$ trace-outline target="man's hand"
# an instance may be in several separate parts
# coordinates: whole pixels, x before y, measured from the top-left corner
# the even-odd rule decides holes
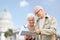
[[[38,35],[42,33],[41,32],[40,29],[37,29],[37,31],[36,29],[34,33]]]

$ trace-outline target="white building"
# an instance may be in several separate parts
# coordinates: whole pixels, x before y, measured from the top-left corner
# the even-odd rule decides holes
[[[0,40],[18,40],[19,31],[18,32],[16,28],[16,30],[14,30],[14,32],[13,36],[9,37],[6,39],[4,35],[4,32],[8,30],[9,29],[13,29],[14,26],[13,25],[12,18],[10,12],[6,9],[4,9],[3,13],[0,14]],[[18,29],[18,30],[19,30],[19,29]]]

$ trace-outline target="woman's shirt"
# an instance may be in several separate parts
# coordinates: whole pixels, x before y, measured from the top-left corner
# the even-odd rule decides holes
[[[29,34],[34,38],[36,38],[36,34],[34,34],[35,29],[31,31],[31,29],[30,31],[27,25],[24,25],[21,29],[20,33],[20,36],[24,36],[25,35],[21,35],[21,34],[25,34],[21,32],[24,31],[28,31],[29,33],[27,34]]]

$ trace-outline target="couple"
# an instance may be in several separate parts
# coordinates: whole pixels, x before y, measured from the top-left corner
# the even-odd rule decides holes
[[[30,34],[23,35],[24,39],[27,40],[56,40],[56,29],[57,25],[56,20],[55,18],[51,16],[47,16],[47,15],[44,11],[44,9],[40,6],[36,6],[34,9],[34,11],[35,15],[39,18],[36,20],[36,24],[35,21],[35,19],[33,14],[28,14],[27,18],[28,22],[29,23],[25,26],[23,27],[26,29],[35,34],[37,35],[33,36]],[[21,36],[21,35],[20,34],[20,36]]]

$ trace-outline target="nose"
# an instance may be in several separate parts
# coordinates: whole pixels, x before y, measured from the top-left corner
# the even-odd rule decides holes
[[[31,21],[31,23],[34,23],[34,21]]]

